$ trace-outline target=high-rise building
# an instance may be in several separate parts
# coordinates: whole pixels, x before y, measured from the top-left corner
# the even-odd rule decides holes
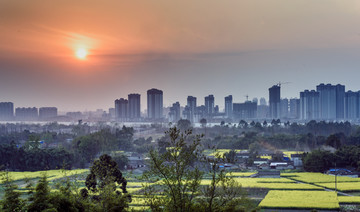
[[[14,104],[11,102],[0,102],[0,121],[10,121],[14,119]]]
[[[54,118],[57,117],[58,113],[58,109],[55,107],[43,107],[39,108],[39,119],[42,120],[49,120]]]
[[[67,116],[74,120],[79,120],[84,118],[84,115],[80,112],[67,112],[66,115]]]
[[[188,96],[187,99],[187,103],[186,108],[187,108],[185,113],[187,114],[186,117],[190,122],[194,123],[194,117],[197,105],[197,98],[192,96]]]
[[[253,102],[257,104],[258,106],[258,98],[254,97],[252,101]]]
[[[265,119],[269,118],[270,114],[269,116],[269,106],[267,105],[261,105],[261,104],[257,106],[257,113],[256,117],[259,119]]]
[[[344,119],[344,106],[345,90],[345,86],[340,84],[337,84],[336,87],[336,118],[339,119]]]
[[[320,97],[320,118],[326,120],[330,120],[343,119],[344,117],[344,106],[345,90],[345,86],[339,84],[337,85],[326,84],[326,85],[322,83],[316,87]]]
[[[128,117],[128,100],[124,99],[125,98],[121,98],[116,100],[115,101],[115,119],[119,121],[127,121]]]
[[[287,98],[283,98],[285,99],[281,99],[280,102],[280,112],[281,110],[280,117],[283,118],[288,118],[289,112],[289,102]]]
[[[207,110],[205,106],[206,105],[202,105],[197,107],[195,112],[194,119],[195,119],[194,122],[198,122],[203,118],[205,118],[207,114]]]
[[[217,105],[215,105],[214,110],[214,114],[218,114],[219,112],[219,106]]]
[[[189,106],[185,106],[184,111],[183,109],[183,114],[182,114],[184,119],[186,119],[190,121],[191,123],[191,116],[190,107]]]
[[[173,104],[171,108],[170,106],[169,119],[169,121],[172,122],[178,122],[180,119],[180,104],[181,103],[177,102]]]
[[[229,118],[232,118],[233,114],[233,100],[232,95],[228,95],[230,96],[226,96],[225,99],[225,116]]]
[[[147,108],[148,118],[151,119],[159,119],[163,118],[163,91],[154,88],[147,91]]]
[[[109,108],[108,111],[110,118],[113,119],[115,118],[115,108]]]
[[[233,117],[238,120],[243,119],[255,119],[257,116],[257,105],[255,102],[247,101],[244,103],[233,103]]]
[[[215,108],[214,100],[214,96],[212,95],[208,95],[210,96],[206,96],[205,99],[205,104],[206,112],[208,116],[212,116],[214,113],[214,106]]]
[[[260,99],[260,105],[267,105],[266,99],[263,97],[261,98]]]
[[[140,94],[129,94],[128,97],[128,112],[130,120],[136,120],[140,119],[141,114],[140,109]]]
[[[302,92],[300,92],[300,119],[305,120],[315,120],[320,118],[320,101],[319,92],[313,90],[309,91],[310,90],[306,90]]]
[[[359,92],[357,92],[347,91],[345,94],[345,112],[345,119],[351,120],[355,120],[359,118]]]
[[[280,111],[281,113],[280,106],[280,86],[276,85],[275,85],[270,88],[269,89],[269,96],[270,114],[270,118],[275,119],[281,118],[280,117]]]
[[[38,115],[38,109],[35,107],[31,108],[31,107],[27,108],[16,108],[15,110],[16,120],[23,121],[37,121],[39,116]]]
[[[289,118],[294,119],[299,119],[300,113],[300,99],[296,98],[291,98],[289,102]]]

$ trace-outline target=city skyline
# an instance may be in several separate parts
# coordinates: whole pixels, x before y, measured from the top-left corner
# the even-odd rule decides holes
[[[214,0],[204,2],[170,2],[165,0],[144,2],[128,1],[97,1],[75,2],[67,0],[41,1],[1,0],[0,5],[0,91],[0,102],[14,102],[21,107],[57,106],[61,111],[95,110],[99,108],[106,109],[117,99],[123,97],[130,93],[140,93],[142,102],[146,102],[146,89],[157,88],[164,91],[164,106],[170,106],[177,101],[182,105],[186,105],[186,98],[190,95],[198,97],[198,104],[203,104],[203,97],[212,94],[220,99],[232,94],[235,102],[244,102],[246,94],[250,97],[268,97],[267,89],[278,82],[290,82],[282,91],[282,97],[290,98],[299,96],[299,92],[306,88],[311,88],[320,83],[345,84],[349,90],[360,90],[358,83],[360,64],[358,57],[360,53],[360,31],[356,28],[360,23],[360,2],[353,0],[346,1],[324,0],[306,2],[299,0],[289,1],[275,0],[271,1],[249,0],[233,2],[221,2]],[[224,102],[215,100],[215,104],[224,109]],[[147,107],[142,103],[142,111]]]
[[[269,102],[268,106],[265,98],[255,98],[250,102],[247,95],[244,103],[233,102],[232,95],[224,97],[225,108],[220,110],[218,105],[215,104],[215,96],[211,94],[204,97],[204,105],[197,105],[197,98],[193,96],[187,96],[187,105],[181,106],[178,101],[173,103],[171,107],[164,107],[163,102],[163,91],[155,88],[147,90],[147,109],[142,113],[140,109],[141,105],[140,94],[128,94],[128,99],[121,98],[114,101],[114,108],[109,108],[108,111],[99,109],[83,115],[81,112],[69,112],[58,116],[58,111],[57,107],[43,107],[39,108],[33,107],[15,107],[15,114],[14,112],[14,102],[0,102],[0,120],[7,121],[27,121],[74,120],[83,118],[94,121],[136,122],[143,121],[163,122],[167,120],[171,122],[176,122],[181,119],[188,119],[191,123],[200,122],[205,118],[215,122],[221,120],[233,121],[240,120],[265,120],[273,119],[309,121],[308,120],[341,121],[346,120],[359,122],[360,118],[360,91],[345,90],[345,85],[337,84],[335,85],[322,83],[316,86],[316,91],[306,89],[299,93],[299,98],[281,98],[281,82],[269,88]]]
[[[292,99],[296,99],[300,100],[304,91],[314,91],[317,87],[322,86],[328,85],[332,86],[332,83],[320,83],[311,88],[303,88],[299,91],[297,96],[291,97],[284,97],[283,94],[284,91],[281,85],[278,83],[268,88],[268,92],[267,97],[255,97],[257,96],[251,98],[247,95],[243,96],[244,99],[239,101],[233,99],[233,94],[230,93],[229,95],[222,97],[218,97],[212,94],[207,95],[202,97],[188,95],[184,104],[182,99],[177,99],[172,104],[168,105],[163,104],[163,108],[171,108],[174,103],[179,103],[183,107],[189,106],[189,99],[194,98],[195,105],[201,106],[205,106],[206,110],[209,110],[208,106],[206,106],[206,99],[212,98],[213,103],[211,108],[215,109],[215,107],[218,107],[219,111],[226,113],[226,104],[227,98],[231,97],[231,103],[244,103],[249,101],[251,102],[255,100],[258,106],[262,105],[266,105],[271,107],[269,95],[271,90],[274,88],[280,89],[282,93],[278,93],[276,98],[280,98],[281,101],[285,99],[289,101]],[[104,108],[96,108],[92,110],[71,110],[67,111],[63,110],[55,105],[51,105],[51,107],[47,104],[39,106],[34,105],[24,106],[19,106],[16,102],[6,101],[0,101],[0,103],[12,103],[14,110],[17,108],[50,108],[55,107],[62,113],[79,111],[82,112],[89,112],[99,110],[107,111],[110,109],[116,109],[117,101],[126,101],[126,105],[130,104],[129,103],[129,99],[133,99],[135,96],[137,103],[136,110],[140,110],[141,113],[147,113],[148,104],[146,94],[145,96],[145,102],[141,103],[143,101],[139,100],[143,98],[139,93],[143,92],[135,93],[134,92],[125,95],[125,96],[113,99],[113,102]],[[352,93],[359,93],[360,89],[358,90],[351,90],[344,87],[347,85],[342,85],[338,83],[333,86],[341,86],[343,90],[344,94],[349,92]],[[163,91],[156,88],[151,88],[146,91],[145,94],[152,90],[161,91],[159,92],[163,93]],[[128,108],[126,114],[126,116],[132,117],[135,115],[130,115],[130,110],[135,110]],[[281,111],[277,111],[275,117],[280,118]],[[139,112],[131,112],[136,113],[135,117],[139,117]],[[197,100],[196,99],[204,99],[201,101],[196,104]],[[261,102],[261,100],[265,100],[265,102]],[[280,110],[278,107],[276,110]],[[343,113],[342,117],[345,115]],[[345,98],[345,96],[342,97]]]

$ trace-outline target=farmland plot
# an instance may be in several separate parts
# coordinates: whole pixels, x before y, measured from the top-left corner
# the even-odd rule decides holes
[[[271,190],[267,195],[261,202],[259,205],[261,208],[292,209],[328,209],[330,210],[335,209],[339,209],[339,203],[335,192],[319,191],[281,191]]]

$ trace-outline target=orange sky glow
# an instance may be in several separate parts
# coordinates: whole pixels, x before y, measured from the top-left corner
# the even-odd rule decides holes
[[[44,1],[0,0],[0,90],[10,91],[0,94],[0,101],[14,101],[17,106],[57,106],[62,110],[80,110],[113,107],[113,100],[135,92],[142,94],[142,108],[146,107],[145,93],[147,89],[154,87],[164,90],[164,103],[167,107],[178,100],[183,105],[188,94],[198,96],[200,105],[205,95],[212,94],[216,96],[216,104],[223,105],[223,96],[232,94],[237,102],[244,101],[244,96],[248,94],[252,97],[267,97],[267,88],[279,81],[289,81],[294,82],[283,93],[285,97],[297,97],[300,90],[311,89],[320,82],[340,83],[347,84],[349,89],[359,90],[356,80],[359,76],[360,34],[360,2],[356,0],[343,1],[331,0],[306,1],[298,0],[278,0],[268,1],[256,0],[234,1],[170,1],[166,0],[148,1],[133,0],[105,1],[90,0],[84,1],[60,0]],[[339,70],[351,77],[337,75]],[[299,72],[303,75],[294,78]]]

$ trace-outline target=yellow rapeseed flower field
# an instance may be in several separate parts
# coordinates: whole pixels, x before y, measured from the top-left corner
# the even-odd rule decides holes
[[[271,190],[261,202],[259,205],[262,208],[278,208],[301,209],[339,209],[339,205],[336,193],[335,192],[319,191],[285,191]]]
[[[292,180],[284,178],[234,178],[234,180],[242,185],[242,187],[251,188],[264,188],[276,190],[323,190],[323,188],[313,185],[305,184],[301,183],[297,183]],[[205,179],[201,181],[201,185],[210,185],[211,180],[207,179]]]
[[[44,172],[47,176],[49,181],[52,181],[57,179],[62,178],[66,175],[66,176],[70,176],[78,174],[82,174],[87,172],[90,170],[86,169],[77,169],[73,170],[52,170],[46,171],[26,172],[8,172],[10,178],[15,181],[22,180],[26,179],[27,178],[29,179],[40,178]]]
[[[254,174],[256,174],[256,172],[231,172],[233,173],[229,173],[225,174],[228,176],[237,177],[248,177]]]
[[[302,154],[305,152],[301,151],[283,151],[284,156],[287,157],[291,158],[291,154]]]
[[[345,192],[348,191],[360,191],[360,182],[339,182],[341,183],[337,183],[337,190]],[[330,182],[332,183],[315,183],[315,185],[318,185],[327,188],[331,189],[335,189],[335,182]]]
[[[339,203],[351,203],[360,204],[360,196],[339,196],[338,199]]]
[[[291,179],[308,183],[328,183],[335,182],[335,176],[331,175],[328,175],[320,173],[302,172],[304,173],[282,173],[281,175],[282,177],[286,177]],[[355,178],[340,176],[337,177],[337,182],[360,182],[360,178]]]

